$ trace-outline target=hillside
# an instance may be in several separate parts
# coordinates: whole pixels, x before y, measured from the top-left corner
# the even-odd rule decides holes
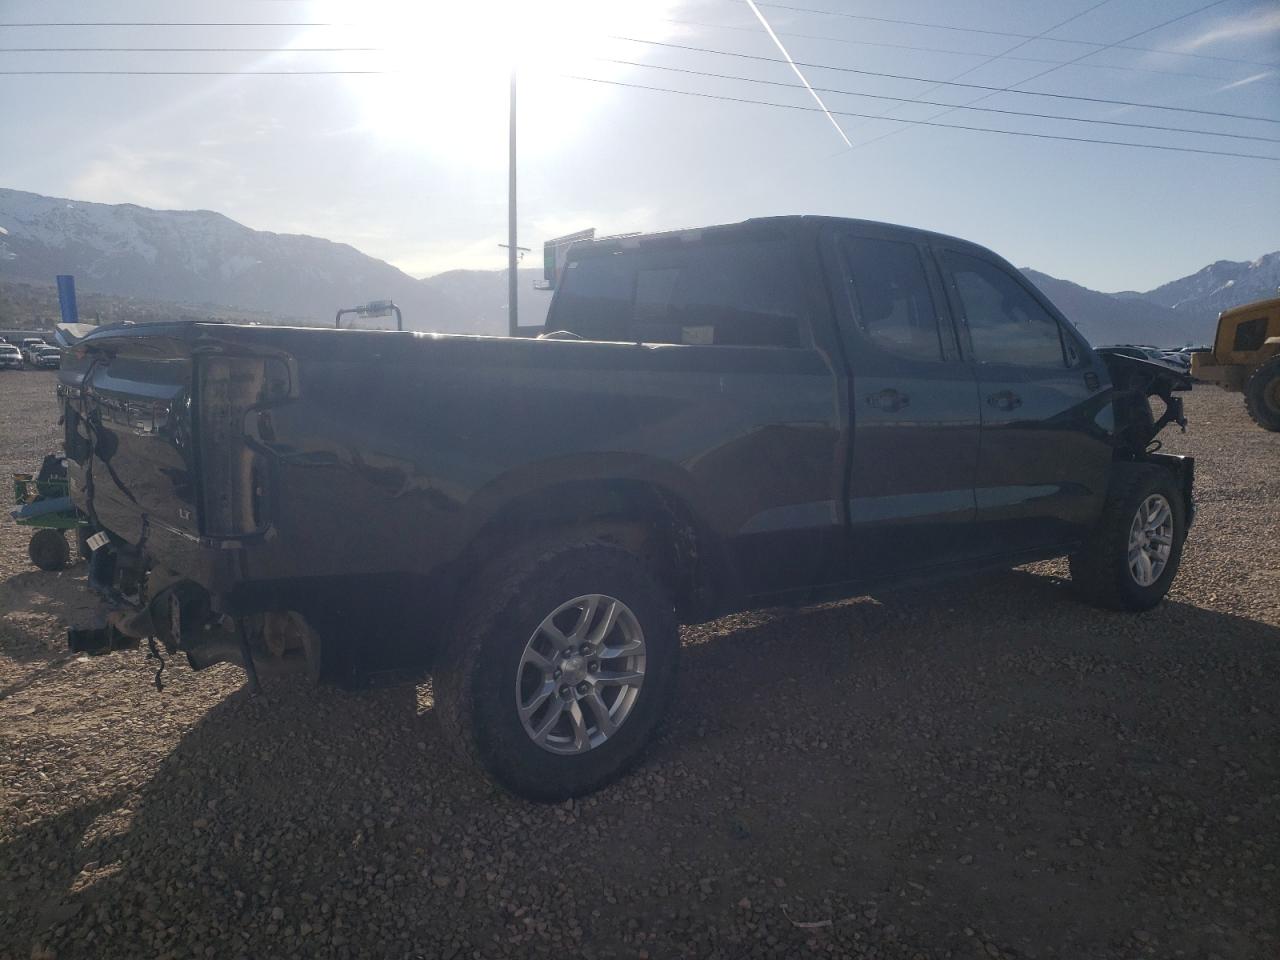
[[[506,332],[507,288],[505,270],[454,270],[421,280],[345,244],[308,236],[256,231],[212,211],[159,211],[136,206],[89,203],[0,188],[0,323],[26,326],[57,314],[52,285],[56,273],[75,274],[84,315],[141,321],[173,317],[207,317],[329,324],[337,308],[390,297],[400,305],[409,329],[498,334]],[[1139,342],[1166,345],[1208,342],[1222,309],[1274,295],[1280,286],[1280,251],[1246,262],[1220,261],[1146,292],[1101,293],[1029,268],[1023,272],[1095,343]],[[541,324],[551,297],[532,287],[541,270],[531,267],[520,270],[520,319],[523,326]]]
[[[85,203],[0,188],[0,278],[47,285],[59,273],[74,273],[79,288],[88,292],[172,302],[219,305],[320,322],[332,317],[338,307],[391,297],[403,308],[407,324],[419,329],[475,330],[467,311],[442,292],[350,246],[314,237],[256,231],[211,211],[157,211],[137,206]]]

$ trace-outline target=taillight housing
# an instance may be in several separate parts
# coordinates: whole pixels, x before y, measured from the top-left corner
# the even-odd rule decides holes
[[[289,365],[280,358],[207,354],[199,357],[195,367],[196,421],[201,507],[201,533],[213,537],[237,537],[262,532],[269,524],[269,496],[271,479],[268,475],[268,461],[253,439],[256,431],[246,427],[246,420],[267,406],[289,397],[291,381]]]

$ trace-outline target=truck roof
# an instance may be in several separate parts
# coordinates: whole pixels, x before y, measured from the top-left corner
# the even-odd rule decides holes
[[[1269,311],[1280,307],[1280,297],[1274,297],[1244,304],[1222,311],[1220,318],[1231,317],[1241,313],[1250,313],[1265,310]]]
[[[964,239],[923,229],[877,221],[822,215],[799,214],[752,218],[734,223],[711,225],[686,229],[606,237],[591,241],[579,241],[573,245],[570,257],[575,258],[667,243],[690,242],[705,238],[738,235],[775,236],[814,231],[829,225],[842,225],[873,231],[879,235],[906,240],[943,242],[950,246],[965,247],[991,253],[978,244]]]

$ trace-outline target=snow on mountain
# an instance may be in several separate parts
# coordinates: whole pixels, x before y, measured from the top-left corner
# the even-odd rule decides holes
[[[1243,303],[1280,296],[1280,250],[1248,262],[1218,261],[1189,276],[1165,284],[1143,295],[1147,299],[1181,312],[1210,312],[1215,316],[1223,310]]]
[[[1203,342],[1211,335],[1212,325],[1206,327],[1201,318],[1190,318],[1137,295],[1127,299],[1100,292],[1026,268],[1022,272],[1074,323],[1093,345],[1124,343],[1149,343],[1167,346],[1179,345],[1190,341]]]
[[[133,205],[88,203],[0,188],[0,279],[51,285],[56,274],[71,272],[84,292],[187,304],[210,304],[326,323],[338,308],[390,297],[402,307],[408,328],[497,334],[505,332],[507,291],[504,271],[451,271],[421,281],[348,245],[313,237],[253,230],[213,211],[157,211]],[[1148,292],[1101,293],[1030,269],[1023,272],[1095,343],[1140,342],[1168,345],[1210,342],[1221,309],[1276,295],[1280,282],[1280,251],[1247,263],[1220,261]],[[521,269],[520,318],[523,326],[541,323],[550,297],[531,288],[537,269]]]

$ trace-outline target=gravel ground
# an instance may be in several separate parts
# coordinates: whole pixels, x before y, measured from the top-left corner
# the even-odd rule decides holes
[[[1249,424],[1238,398],[1204,387],[1189,397],[1190,432],[1169,437],[1169,449],[1197,455],[1200,515],[1170,600],[1143,617],[1097,612],[1070,599],[1060,562],[914,592],[802,610],[758,612],[687,630],[681,693],[666,732],[636,775],[581,802],[546,808],[516,800],[450,764],[433,721],[429,686],[345,692],[277,682],[251,700],[235,667],[195,673],[174,662],[159,694],[141,650],[98,659],[65,655],[62,622],[82,612],[82,567],[54,576],[28,566],[23,532],[0,523],[0,957],[649,957],[1274,958],[1280,954],[1280,439]],[[32,465],[54,440],[49,374],[0,376],[0,470]]]

